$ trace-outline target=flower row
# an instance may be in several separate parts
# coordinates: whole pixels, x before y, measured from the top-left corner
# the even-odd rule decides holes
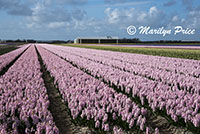
[[[199,73],[200,65],[200,61],[196,60],[186,59],[174,58],[168,57],[154,56],[138,54],[133,54],[117,52],[105,51],[101,51],[92,49],[72,48],[68,47],[68,50],[72,50],[83,54],[88,53],[93,56],[103,57],[103,58],[121,61],[128,63],[140,65],[147,67],[156,68],[163,70],[165,70],[175,72],[182,74],[183,73],[187,75],[190,75],[200,77],[200,71]],[[63,46],[60,46],[58,47],[64,50],[65,50]]]
[[[25,45],[27,46],[24,46],[15,50],[0,56],[0,71],[4,68],[11,62],[19,55],[27,48],[29,47],[29,45]]]
[[[133,73],[133,74],[145,77],[152,80],[162,82],[162,83],[170,85],[172,87],[177,87],[181,90],[185,90],[191,93],[195,93],[200,94],[200,78],[196,78],[190,75],[186,75],[189,73],[187,72],[178,73],[174,71],[168,71],[165,69],[159,69],[156,65],[155,67],[144,65],[146,64],[139,65],[140,61],[137,61],[137,64],[126,62],[122,59],[120,60],[113,60],[111,57],[115,57],[110,55],[110,58],[105,57],[103,54],[100,53],[103,51],[98,51],[96,54],[96,55],[90,52],[90,50],[86,51],[85,52],[83,48],[83,52],[77,51],[76,49],[63,47],[58,47],[57,50],[68,53],[72,56],[79,56],[79,58],[81,58],[89,60],[92,62],[95,62],[103,64],[109,66],[117,68],[124,71]],[[150,56],[149,55],[149,62],[152,63],[154,58],[154,56]],[[138,57],[136,56],[132,59],[138,59]],[[175,63],[180,64],[178,63],[183,61],[178,61]],[[188,66],[189,69],[192,67]],[[150,57],[153,59],[151,61]]]
[[[14,64],[9,69],[4,75],[0,77],[0,108],[1,106],[0,113],[0,133],[11,133],[15,134],[28,133],[34,133],[38,134],[47,133],[52,133],[57,134],[59,133],[58,129],[53,121],[53,117],[48,109],[49,105],[49,102],[46,88],[45,88],[43,79],[42,78],[42,74],[40,70],[40,64],[38,60],[37,54],[34,46],[32,46],[26,50]]]
[[[147,110],[143,108],[139,108],[132,100],[125,95],[118,93],[113,89],[107,86],[101,81],[94,78],[80,70],[68,63],[64,60],[39,46],[38,45],[38,49],[40,53],[44,63],[46,66],[52,77],[54,77],[57,84],[62,97],[70,109],[71,115],[74,120],[85,120],[90,121],[90,120],[94,121],[94,127],[99,128],[105,131],[109,131],[116,129],[115,125],[121,125],[115,123],[121,120],[129,125],[129,128],[137,127],[144,131],[145,127],[148,131],[148,127],[146,125],[146,120],[145,115],[147,114]]]
[[[49,47],[43,46],[47,49],[53,52],[71,62],[80,68],[85,70],[85,71],[90,73],[94,76],[102,79],[111,85],[117,86],[121,91],[126,93],[135,97],[139,97],[142,105],[145,105],[145,100],[147,100],[148,104],[152,109],[154,111],[159,109],[167,112],[165,113],[170,116],[173,121],[176,122],[180,119],[184,119],[185,123],[192,122],[195,127],[199,127],[200,123],[200,116],[199,112],[200,106],[200,96],[197,94],[193,94],[186,92],[188,91],[180,90],[175,87],[172,88],[169,86],[160,82],[150,80],[146,78],[127,72],[108,66],[98,63],[76,56],[70,54],[59,50],[55,47],[47,46]]]

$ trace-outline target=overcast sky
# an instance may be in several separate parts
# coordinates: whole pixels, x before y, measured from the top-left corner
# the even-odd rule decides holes
[[[30,39],[51,40],[60,39],[64,40],[73,39],[77,37],[115,36],[129,38],[139,38],[142,40],[167,40],[171,39],[176,40],[200,40],[200,0],[0,0],[0,39]],[[137,34],[133,36],[128,35],[126,30],[129,25],[133,25],[137,27],[142,26],[149,26],[154,29],[162,27],[168,29],[172,29],[176,26],[179,25],[185,28],[191,28],[196,30],[194,35],[184,35],[180,34],[176,36],[172,35],[167,35],[164,37],[161,35],[143,35]]]

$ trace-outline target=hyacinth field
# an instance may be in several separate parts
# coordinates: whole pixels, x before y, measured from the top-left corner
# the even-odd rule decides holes
[[[132,134],[180,134],[178,133],[196,134],[200,134],[200,60],[194,60],[135,54],[80,48],[50,45],[46,44],[29,44],[0,56],[0,134],[28,134],[49,134],[86,133],[83,129],[87,129],[87,133]],[[80,131],[74,131],[77,127]]]

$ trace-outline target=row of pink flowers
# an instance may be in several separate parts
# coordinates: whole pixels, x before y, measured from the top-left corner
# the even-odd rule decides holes
[[[69,52],[73,52],[75,51],[82,54],[88,54],[92,55],[91,57],[95,56],[102,57],[106,59],[111,59],[117,61],[122,61],[122,62],[134,64],[144,66],[148,68],[149,67],[156,69],[165,70],[182,74],[182,73],[188,75],[196,76],[200,77],[200,71],[199,73],[200,67],[200,61],[198,60],[184,59],[176,58],[164,57],[158,56],[154,56],[138,54],[123,53],[119,52],[105,51],[101,51],[92,49],[74,48],[75,47],[72,48],[68,47],[68,50],[74,50]],[[65,50],[63,46],[59,46],[56,48],[62,48],[60,49]]]
[[[200,106],[200,95],[197,93],[191,93],[185,90],[180,90],[175,86],[170,86],[161,82],[157,81],[153,81],[146,78],[138,75],[134,75],[129,72],[125,72],[116,68],[92,61],[86,58],[82,58],[76,55],[72,55],[73,50],[78,48],[62,47],[63,48],[62,52],[59,47],[52,46],[48,45],[48,46],[42,45],[47,49],[53,52],[69,61],[73,62],[75,64],[80,68],[91,73],[92,75],[97,77],[102,78],[108,83],[115,84],[120,90],[120,88],[125,92],[132,95],[132,97],[139,97],[143,106],[145,98],[146,98],[150,107],[151,107],[154,112],[156,109],[165,110],[170,117],[171,115],[171,119],[177,122],[179,118],[183,118],[185,122],[192,122],[195,127],[200,127],[200,116],[199,112]],[[84,55],[85,50],[82,52],[80,51],[79,55]],[[71,52],[65,52],[68,48]],[[100,51],[97,53],[104,53],[104,51]],[[121,53],[123,58],[124,53]],[[118,57],[121,55],[118,53]],[[197,64],[199,62],[193,62]],[[185,83],[189,85],[191,83]],[[188,62],[188,60],[185,61]]]
[[[200,75],[199,69],[200,63],[199,61],[188,60],[178,59],[172,63],[170,62],[167,66],[164,61],[161,60],[161,62],[155,61],[156,63],[152,64],[156,58],[155,56],[148,56],[148,61],[150,62],[146,62],[142,64],[141,63],[140,55],[132,55],[132,57],[129,61],[125,60],[126,55],[123,59],[123,52],[121,55],[117,55],[114,53],[113,55],[109,54],[109,56],[108,56],[104,54],[105,52],[100,51],[77,48],[73,48],[57,47],[57,50],[64,52],[71,54],[69,55],[79,56],[79,58],[83,58],[91,61],[99,63],[126,71],[126,72],[130,72],[136,75],[142,76],[151,79],[155,81],[161,82],[165,84],[171,85],[171,87],[178,87],[179,89],[188,91],[188,92],[200,94],[200,78],[196,78],[197,75],[194,75],[191,72],[191,67],[192,69],[195,65],[197,69],[195,73]],[[165,61],[168,63],[169,58],[165,57],[166,59]],[[160,66],[158,65],[163,64],[168,67],[166,67]],[[117,57],[121,57],[121,59],[114,59]],[[186,63],[184,62],[188,63],[187,66],[182,64]],[[159,58],[164,60],[164,57]],[[183,68],[182,71],[177,71]],[[170,69],[171,63],[172,67]],[[170,59],[173,61],[173,58]],[[95,51],[96,53],[92,52]]]
[[[0,77],[0,133],[4,134],[9,133],[17,134],[24,133],[32,133],[41,134],[45,132],[49,134],[57,134],[59,133],[58,129],[53,121],[53,117],[48,109],[49,105],[49,102],[46,88],[45,88],[43,79],[42,78],[42,74],[40,70],[40,64],[38,60],[37,54],[34,46],[32,45],[9,69],[4,75]]]
[[[22,47],[10,52],[3,55],[0,55],[0,71],[5,67],[11,62],[19,55],[28,47],[30,46],[28,45],[26,45]]]
[[[146,125],[146,120],[145,115],[147,114],[147,110],[143,108],[139,108],[131,99],[121,93],[118,93],[113,89],[107,86],[101,81],[94,78],[80,70],[68,63],[64,60],[39,46],[38,45],[38,49],[40,53],[44,63],[46,65],[47,69],[50,73],[55,79],[55,85],[57,82],[58,87],[63,99],[67,104],[70,110],[72,118],[75,120],[78,118],[86,118],[88,121],[92,119],[95,123],[95,127],[103,129],[105,131],[111,131],[112,127],[114,131],[119,131],[115,129],[117,128],[112,126],[113,121],[120,119],[129,124],[130,129],[131,127],[138,126],[143,132],[145,128],[148,129]]]

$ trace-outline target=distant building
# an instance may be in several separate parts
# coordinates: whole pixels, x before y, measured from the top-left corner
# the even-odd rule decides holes
[[[119,38],[118,37],[114,37],[108,36],[106,37],[77,37],[74,41],[75,44],[100,44],[113,43],[118,44],[119,42]]]

